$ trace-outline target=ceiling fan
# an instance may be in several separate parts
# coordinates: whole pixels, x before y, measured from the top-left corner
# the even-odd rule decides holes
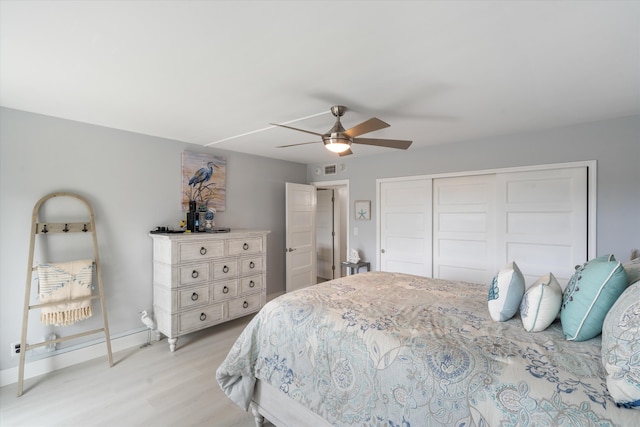
[[[331,113],[336,117],[336,121],[333,127],[327,132],[323,134],[280,124],[276,124],[272,123],[272,125],[286,128],[319,136],[327,149],[342,156],[348,155],[352,154],[351,147],[352,144],[360,144],[400,149],[407,150],[413,141],[401,140],[363,138],[358,138],[358,136],[391,126],[389,124],[375,117],[367,120],[347,130],[341,124],[340,119],[346,111],[347,107],[339,105],[331,106]],[[320,141],[309,142],[280,146],[276,148],[283,148],[320,142]]]

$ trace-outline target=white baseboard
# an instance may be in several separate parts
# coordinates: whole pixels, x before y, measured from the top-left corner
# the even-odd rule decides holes
[[[30,361],[28,356],[25,366],[25,379],[31,378],[100,357],[106,356],[106,346],[103,338],[102,339],[76,349],[68,350],[59,354],[55,354],[49,357],[41,357],[35,360]],[[137,330],[127,332],[117,336],[111,335],[111,341],[112,353],[141,345],[147,342],[148,335],[147,330],[142,328]],[[6,369],[0,371],[0,387],[18,382],[18,366],[15,367]],[[268,302],[286,292],[278,292],[267,295]],[[154,332],[151,337],[156,337]]]
[[[25,379],[31,378],[93,359],[106,356],[107,353],[104,338],[101,341],[70,351],[65,352],[48,357],[31,361],[27,360],[25,364]],[[119,337],[112,337],[111,341],[112,353],[144,344],[147,340],[148,334],[146,329],[123,334]],[[18,366],[0,371],[0,387],[18,382]]]

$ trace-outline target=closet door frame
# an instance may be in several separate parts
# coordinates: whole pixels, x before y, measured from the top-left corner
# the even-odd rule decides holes
[[[381,192],[381,184],[390,182],[411,181],[418,179],[429,179],[434,180],[440,178],[460,177],[467,176],[506,173],[537,171],[541,171],[553,169],[574,168],[582,167],[586,168],[587,174],[587,228],[586,232],[587,238],[587,259],[595,258],[597,245],[596,239],[597,233],[596,227],[597,223],[597,160],[591,160],[589,161],[583,161],[514,167],[480,170],[412,176],[376,179],[376,265],[381,267],[381,227],[382,207],[380,202]]]

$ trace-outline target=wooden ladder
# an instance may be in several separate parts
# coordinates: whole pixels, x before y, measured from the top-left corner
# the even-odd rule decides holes
[[[82,196],[68,192],[57,192],[46,195],[37,202],[33,209],[27,275],[20,347],[20,355],[17,396],[23,395],[24,375],[24,368],[27,351],[36,348],[99,333],[104,332],[108,356],[109,367],[113,366],[113,362],[105,301],[104,296],[100,262],[93,210],[89,202]],[[93,262],[96,274],[98,287],[98,294],[69,300],[64,302],[79,302],[96,299],[100,300],[103,323],[103,327],[67,336],[27,345],[27,333],[30,311],[60,304],[60,302],[37,304],[31,305],[31,292],[32,276],[37,267],[33,265],[36,237],[45,238],[50,234],[65,234],[78,232],[91,233],[93,244]],[[70,197],[80,200],[87,208],[89,215],[88,221],[82,222],[56,223],[39,222],[38,218],[41,207],[46,201],[57,197]]]

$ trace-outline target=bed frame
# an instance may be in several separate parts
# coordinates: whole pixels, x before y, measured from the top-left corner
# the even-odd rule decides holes
[[[326,427],[332,427],[328,422],[275,388],[267,383],[256,379],[256,383],[252,400],[250,405],[252,413],[255,418],[256,427],[263,427],[265,419],[269,421],[278,427],[296,427],[303,426]]]

